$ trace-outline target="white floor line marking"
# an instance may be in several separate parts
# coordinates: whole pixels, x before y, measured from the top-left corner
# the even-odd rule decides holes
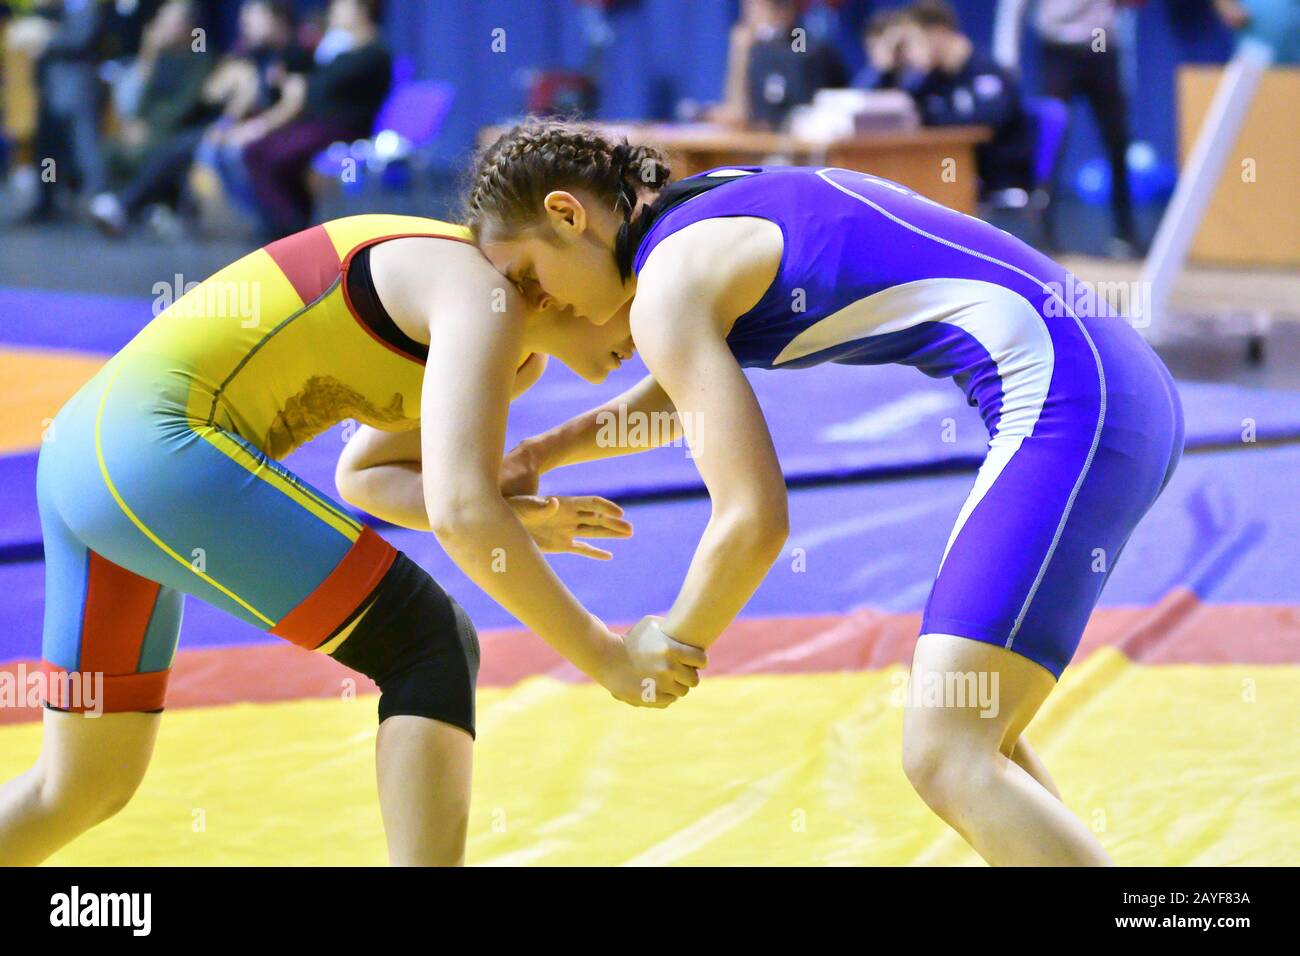
[[[622,866],[664,866],[691,854],[725,834],[751,817],[767,803],[775,790],[789,773],[789,769],[781,769],[751,784],[737,797],[664,840],[625,862]]]

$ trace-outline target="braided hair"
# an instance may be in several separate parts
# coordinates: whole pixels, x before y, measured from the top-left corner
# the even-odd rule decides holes
[[[617,244],[626,245],[639,189],[661,190],[671,176],[664,153],[654,146],[629,144],[626,139],[616,140],[592,127],[560,121],[533,118],[513,127],[477,156],[466,194],[464,216],[477,240],[488,222],[511,235],[536,223],[541,217],[545,195],[558,188],[585,188],[623,215],[624,223]],[[627,277],[620,254],[620,271]]]

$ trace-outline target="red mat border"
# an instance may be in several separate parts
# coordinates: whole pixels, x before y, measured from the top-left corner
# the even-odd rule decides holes
[[[1105,608],[1094,612],[1074,665],[1102,646],[1116,647],[1134,662],[1144,664],[1300,664],[1300,606],[1204,604],[1189,590],[1179,589],[1151,608]],[[846,615],[755,618],[738,620],[712,650],[708,675],[808,673],[877,669],[908,662],[920,624],[920,614],[891,614],[865,610]],[[167,708],[203,707],[246,702],[270,702],[376,693],[374,684],[327,657],[283,643],[196,650],[178,652],[167,696]],[[509,629],[483,632],[479,686],[509,686],[541,673],[568,682],[587,678],[527,630]],[[39,708],[0,706],[0,725],[37,720]],[[0,674],[38,671],[38,662],[0,664]]]

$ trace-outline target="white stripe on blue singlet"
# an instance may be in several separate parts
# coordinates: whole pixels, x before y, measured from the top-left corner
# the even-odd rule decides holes
[[[916,234],[957,251],[1008,270],[1034,283],[1057,302],[1064,313],[1071,317],[1090,349],[1096,366],[1099,388],[1099,405],[1098,416],[1090,448],[1063,509],[1050,545],[1016,618],[1004,646],[1010,648],[1047,571],[1076,499],[1093,462],[1105,422],[1107,403],[1106,379],[1100,355],[1091,336],[1071,306],[1048,284],[1015,265],[929,232],[895,215],[878,204],[829,177],[827,173],[842,172],[863,177],[908,195],[912,195],[911,191],[863,173],[829,167],[818,171],[817,176],[838,191],[866,205],[891,221]],[[1005,461],[997,470],[1005,466]]]
[[[1021,295],[996,284],[976,280],[931,279],[902,284],[860,299],[804,330],[784,348],[773,364],[777,365],[850,342],[865,341],[938,321],[961,329],[977,341],[996,367],[1003,387],[996,425],[997,432],[972,492],[962,508],[944,550],[939,569],[972,511],[988,492],[1025,437],[1032,434],[1050,386],[1054,364],[1054,348],[1041,316]]]

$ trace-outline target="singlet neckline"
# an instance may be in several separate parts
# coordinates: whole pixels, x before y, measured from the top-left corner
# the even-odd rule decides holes
[[[643,257],[640,253],[645,239],[664,216],[714,188],[763,171],[763,167],[739,165],[720,167],[702,172],[668,184],[650,204],[644,207],[639,215],[624,223],[619,229],[615,245],[615,258],[621,274],[625,279],[639,270]]]

